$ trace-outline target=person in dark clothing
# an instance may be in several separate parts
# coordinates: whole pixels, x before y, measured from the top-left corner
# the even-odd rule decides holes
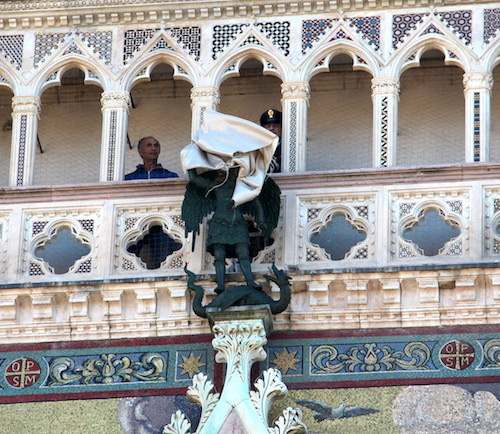
[[[139,153],[143,161],[143,164],[139,164],[134,172],[125,175],[125,180],[153,179],[160,178],[176,178],[178,177],[177,173],[169,171],[161,166],[158,162],[158,158],[161,150],[161,146],[158,140],[151,136],[140,138],[137,148]]]
[[[268,171],[270,173],[281,173],[281,145],[282,123],[282,113],[279,111],[274,109],[270,109],[261,114],[260,120],[260,125],[278,136],[280,139],[279,143],[276,149]]]

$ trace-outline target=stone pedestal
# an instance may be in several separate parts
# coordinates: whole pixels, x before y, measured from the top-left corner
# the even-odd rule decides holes
[[[267,342],[267,335],[272,329],[272,316],[268,306],[254,306],[250,307],[233,307],[221,312],[207,310],[214,337],[212,344],[217,351],[215,361],[227,364],[224,387],[221,395],[212,392],[213,386],[204,374],[198,374],[193,379],[193,384],[186,393],[189,399],[201,405],[202,411],[199,426],[195,433],[206,434],[226,433],[257,434],[280,434],[305,432],[305,427],[301,421],[301,411],[287,407],[271,429],[268,423],[268,414],[274,399],[287,393],[287,388],[281,380],[281,373],[275,369],[269,369],[263,373],[263,377],[255,383],[255,391],[250,391],[250,370],[254,362],[266,360],[266,354],[263,347]],[[190,432],[190,424],[181,412],[177,411],[172,417],[171,423],[165,427],[164,434],[186,434]]]

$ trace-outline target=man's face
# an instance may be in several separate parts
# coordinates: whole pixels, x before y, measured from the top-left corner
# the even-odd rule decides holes
[[[157,160],[159,156],[161,148],[159,143],[156,139],[152,138],[148,138],[143,141],[139,149],[139,153],[143,160],[147,160],[149,161],[153,160]]]
[[[265,124],[264,127],[266,129],[277,135],[277,136],[281,138],[282,127],[280,123],[268,123],[270,124]]]

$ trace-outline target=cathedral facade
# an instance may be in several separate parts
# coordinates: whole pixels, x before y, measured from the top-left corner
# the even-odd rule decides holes
[[[196,421],[200,414],[183,397],[195,374],[205,372],[221,388],[222,367],[215,362],[208,322],[193,314],[184,271],[185,264],[214,287],[213,257],[204,249],[206,234],[186,238],[181,206],[186,184],[180,161],[180,150],[192,139],[208,111],[216,110],[256,122],[269,109],[282,112],[281,172],[271,175],[282,190],[280,220],[272,238],[252,249],[252,267],[259,279],[275,263],[293,277],[292,301],[286,312],[277,316],[259,369],[279,368],[294,404],[313,400],[333,410],[325,417],[304,404],[304,419],[311,432],[417,432],[426,429],[500,430],[488,409],[500,410],[500,72],[500,3],[488,1],[430,0],[255,1],[85,0],[9,0],[0,3],[0,415],[18,432],[131,432],[159,432],[179,406]],[[140,161],[136,142],[151,135],[161,143],[160,163],[180,178],[123,181]],[[230,281],[239,281],[238,264],[231,264]],[[344,404],[357,411],[336,414],[334,410]]]

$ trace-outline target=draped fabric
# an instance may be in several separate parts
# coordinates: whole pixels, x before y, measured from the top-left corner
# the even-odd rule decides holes
[[[237,117],[216,112],[206,112],[203,124],[197,132],[193,142],[184,147],[181,153],[181,161],[184,172],[195,168],[198,174],[211,170],[222,170],[227,172],[230,167],[239,167],[239,173],[232,199],[237,206],[255,199],[260,193],[270,164],[279,141],[277,136],[264,128],[250,121]]]

